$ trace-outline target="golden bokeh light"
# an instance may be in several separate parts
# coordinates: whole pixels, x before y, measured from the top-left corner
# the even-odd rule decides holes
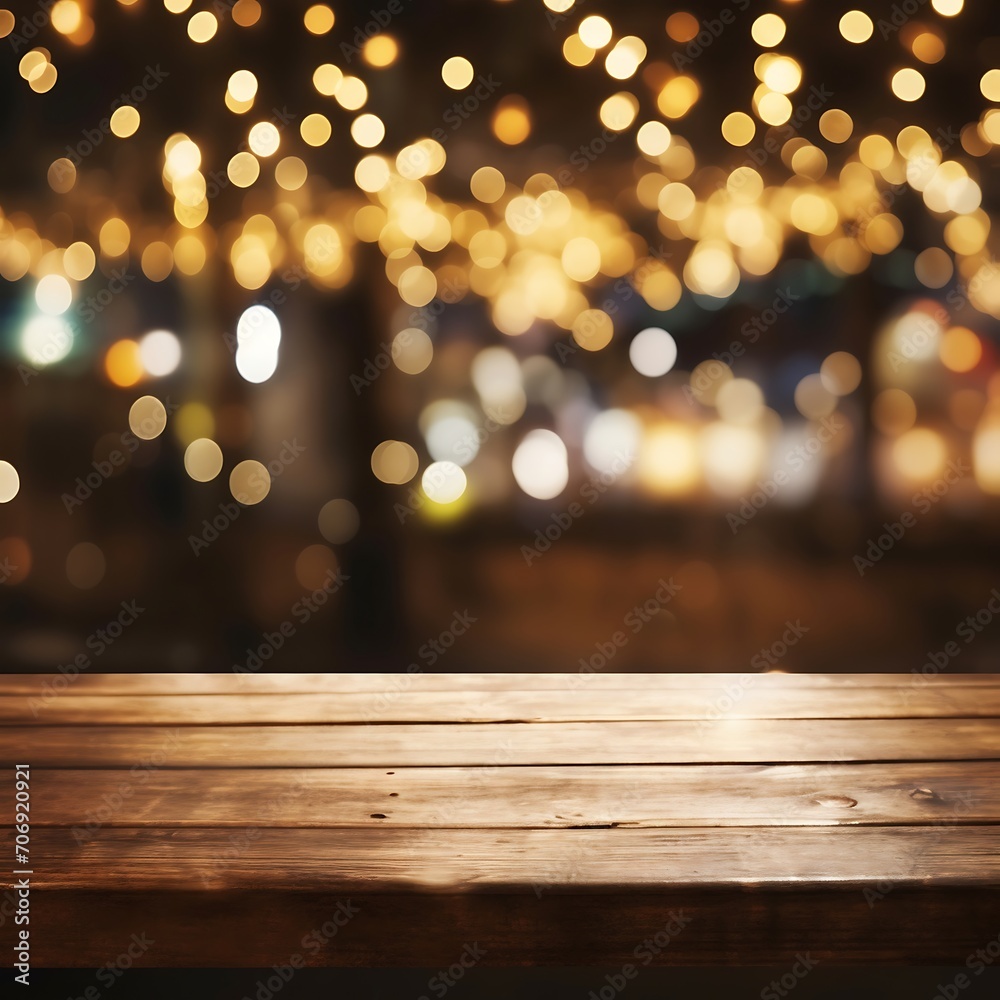
[[[264,500],[271,489],[271,476],[266,466],[257,460],[244,460],[237,464],[230,473],[229,482],[230,493],[235,500],[245,506],[253,506]]]
[[[333,28],[335,21],[334,11],[328,6],[324,4],[317,4],[307,8],[303,19],[306,30],[310,33],[316,35],[323,35],[329,33]]]
[[[472,83],[475,73],[472,63],[463,56],[454,56],[447,59],[442,65],[441,74],[442,79],[449,88],[456,90],[464,90]]]
[[[839,29],[842,36],[848,41],[855,44],[860,44],[870,40],[874,31],[874,24],[868,14],[858,10],[850,10],[842,16],[839,23]]]

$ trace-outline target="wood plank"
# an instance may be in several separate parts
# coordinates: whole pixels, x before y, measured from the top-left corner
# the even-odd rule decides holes
[[[44,861],[32,879],[35,890],[82,890],[107,885],[132,891],[198,889],[285,891],[323,891],[346,894],[401,891],[520,892],[537,897],[548,892],[651,892],[672,889],[748,886],[771,888],[826,884],[859,890],[887,880],[896,889],[919,886],[1000,885],[1000,826],[894,827],[652,829],[579,830],[360,829],[309,829],[263,828],[236,845],[229,829],[102,828],[81,844],[66,828],[33,830],[33,847]],[[0,828],[0,849],[12,850],[13,830]]]
[[[759,687],[752,683],[746,688],[624,691],[583,689],[556,692],[498,691],[485,698],[481,692],[398,692],[392,695],[364,693],[324,694],[277,694],[262,698],[245,695],[117,696],[86,695],[58,696],[48,701],[21,696],[0,696],[0,722],[25,724],[108,725],[116,724],[177,725],[226,725],[423,722],[522,722],[619,720],[642,721],[717,718],[993,718],[1000,717],[1000,688],[964,687],[803,690]]]
[[[386,767],[481,765],[722,763],[1000,759],[1000,719],[959,719],[757,720],[723,719],[716,722],[693,721],[496,724],[388,724],[376,726],[313,725],[307,728],[288,726],[79,726],[0,727],[0,766],[12,766],[29,756],[33,767],[129,767],[146,763],[169,768],[304,767]]]
[[[143,965],[161,967],[267,968],[288,965],[291,956],[300,956],[306,966],[448,968],[474,944],[480,945],[480,965],[595,966],[594,989],[606,984],[603,973],[631,961],[641,970],[645,965],[710,966],[771,964],[787,970],[802,953],[819,962],[880,965],[904,963],[964,966],[969,953],[997,939],[997,893],[995,888],[918,888],[893,890],[871,908],[857,889],[679,891],[660,894],[524,895],[449,893],[356,894],[345,899],[326,892],[122,892],[109,885],[89,892],[36,892],[32,901],[32,959],[35,967],[101,967],[140,931],[156,943],[142,958]],[[339,903],[357,912],[333,934]],[[666,939],[681,915],[688,925]]]
[[[748,675],[739,673],[457,673],[268,673],[242,674],[226,673],[117,674],[83,673],[70,677],[49,673],[0,675],[0,695],[40,696],[46,692],[113,695],[370,693],[396,692],[405,688],[424,691],[561,691],[585,688],[596,690],[628,690],[723,689]],[[910,683],[910,675],[895,673],[867,674],[798,674],[770,671],[752,674],[757,685],[786,689],[824,690],[830,688],[894,688]],[[918,679],[920,686],[941,687],[1000,687],[1000,674],[940,674]]]
[[[963,823],[1000,822],[1000,764],[989,762],[924,762],[891,764],[610,766],[359,769],[243,769],[237,782],[227,770],[39,770],[32,774],[32,826],[103,824],[117,826],[325,827],[374,826],[501,828],[602,826],[703,826]]]

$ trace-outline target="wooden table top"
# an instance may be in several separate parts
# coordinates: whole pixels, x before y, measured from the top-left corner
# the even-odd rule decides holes
[[[33,962],[41,966],[99,966],[140,931],[157,942],[141,960],[149,965],[270,966],[298,954],[307,965],[446,965],[477,942],[487,963],[617,964],[649,955],[649,964],[776,963],[807,951],[818,961],[957,962],[1000,935],[1000,681],[994,675],[798,675],[770,674],[553,674],[7,675],[0,678],[0,756],[6,774],[0,844],[13,858],[13,767],[30,764]]]

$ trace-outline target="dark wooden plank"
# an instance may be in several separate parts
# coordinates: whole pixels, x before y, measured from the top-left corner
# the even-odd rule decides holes
[[[12,766],[28,756],[35,767],[131,767],[135,765],[188,768],[255,767],[383,767],[484,765],[808,762],[1000,759],[1000,719],[723,720],[706,721],[472,724],[388,724],[376,726],[315,725],[307,728],[291,726],[79,726],[0,727],[0,766]]]
[[[821,692],[783,688],[768,689],[752,685],[734,691],[714,688],[636,691],[579,689],[559,692],[497,691],[484,698],[482,692],[400,692],[391,696],[367,693],[321,694],[276,694],[266,698],[243,695],[136,696],[62,695],[48,701],[21,696],[0,696],[0,722],[27,724],[108,725],[114,724],[181,725],[321,724],[326,723],[577,721],[620,720],[640,721],[729,718],[913,718],[928,717],[979,718],[1000,717],[1000,688],[974,687],[832,689]]]
[[[923,762],[885,764],[572,766],[367,769],[243,769],[237,779],[228,770],[39,770],[32,774],[33,826],[81,825],[90,821],[119,826],[446,826],[488,828],[617,825],[660,826],[894,824],[950,822],[1000,822],[1000,764],[989,762]]]
[[[1000,886],[1000,826],[800,827],[769,827],[593,830],[513,829],[509,830],[354,828],[309,829],[265,828],[235,842],[231,830],[203,828],[176,829],[105,827],[82,839],[66,828],[37,828],[32,835],[33,848],[43,860],[32,879],[35,889],[84,890],[106,885],[134,891],[177,891],[191,888],[224,890],[319,891],[347,894],[402,891],[522,892],[536,897],[547,892],[657,892],[670,889],[750,886],[768,888],[832,885],[861,889],[886,880],[896,889],[917,886]],[[13,830],[0,828],[0,849],[12,850]]]
[[[832,688],[894,688],[911,683],[912,675],[893,673],[871,674],[793,674],[777,671],[759,673],[601,673],[597,672],[529,673],[314,673],[215,673],[127,674],[81,673],[71,677],[49,674],[0,674],[0,695],[87,694],[117,695],[240,694],[394,693],[408,689],[430,692],[449,691],[563,691],[584,688],[596,690],[664,690],[708,688],[722,690],[752,675],[755,685],[786,689],[824,690]],[[1000,674],[936,674],[916,679],[917,685],[934,687],[1000,687]]]
[[[293,955],[309,966],[447,968],[478,944],[478,965],[604,966],[595,972],[594,989],[607,985],[603,974],[624,964],[698,966],[771,964],[788,968],[805,953],[814,961],[855,964],[913,963],[965,966],[968,955],[998,938],[996,888],[899,888],[871,906],[858,889],[678,891],[661,894],[524,895],[453,893],[356,894],[193,891],[173,893],[122,892],[109,885],[91,892],[35,892],[32,907],[32,960],[37,967],[101,967],[138,933],[154,941],[140,963],[148,967],[198,966],[267,968],[287,965]],[[337,913],[345,923],[337,929]]]

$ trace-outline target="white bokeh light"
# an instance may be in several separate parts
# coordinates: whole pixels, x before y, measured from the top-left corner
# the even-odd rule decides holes
[[[62,361],[70,352],[73,346],[74,336],[71,326],[61,317],[53,316],[37,316],[28,321],[22,331],[20,341],[21,351],[26,360],[37,367],[42,367]]]
[[[566,447],[558,435],[549,430],[537,429],[527,434],[516,449],[512,462],[513,475],[519,487],[528,495],[541,500],[553,499],[565,489],[568,482],[568,459]]]
[[[139,343],[140,356],[142,363],[148,374],[159,377],[168,375],[178,368],[181,358],[181,346],[177,337],[171,332],[164,330],[154,330],[142,337]]]
[[[638,333],[629,346],[630,361],[637,372],[648,377],[660,377],[672,369],[677,359],[677,346],[673,337],[665,330],[658,328],[648,328]]]
[[[237,340],[236,365],[238,373],[246,380],[253,383],[264,382],[272,376],[277,368],[281,331],[280,322],[272,310],[262,305],[252,305],[244,311],[237,325]]]
[[[50,274],[40,279],[35,291],[35,300],[39,309],[48,316],[59,316],[66,312],[71,306],[73,293],[72,287],[65,277],[55,274]]]
[[[433,462],[424,472],[421,481],[422,488],[426,496],[431,500],[440,504],[447,504],[458,500],[465,492],[467,485],[467,479],[465,473],[456,463],[448,461]]]

